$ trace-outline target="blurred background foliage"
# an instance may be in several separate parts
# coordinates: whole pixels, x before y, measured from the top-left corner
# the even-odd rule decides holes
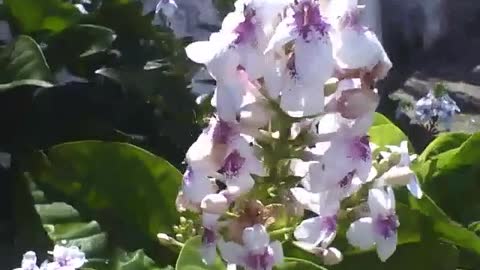
[[[152,25],[153,13],[142,15],[142,2],[134,0],[95,0],[83,5],[88,13],[83,13],[73,5],[78,1],[52,0],[5,0],[0,6],[0,21],[8,21],[13,40],[2,42],[0,49],[0,136],[0,176],[4,186],[0,197],[7,210],[1,221],[0,269],[16,268],[24,251],[33,249],[40,255],[52,249],[54,242],[80,246],[90,260],[85,269],[139,270],[180,269],[225,269],[219,262],[211,268],[202,265],[198,254],[199,238],[195,237],[187,241],[182,251],[160,245],[156,235],[160,232],[173,233],[172,226],[179,223],[179,215],[173,206],[180,181],[185,151],[196,138],[209,111],[208,104],[197,105],[190,86],[190,79],[196,67],[186,60],[183,48],[189,39],[177,40],[168,28]],[[423,130],[416,135],[423,138],[428,135],[427,142],[410,138],[420,156],[414,167],[428,196],[416,201],[403,190],[398,195],[401,227],[398,251],[386,264],[380,263],[373,251],[360,253],[347,247],[345,238],[339,237],[334,245],[346,250],[345,262],[329,269],[415,269],[421,270],[480,269],[480,198],[480,169],[479,160],[480,134],[452,133],[441,134],[423,151],[424,146],[435,138]],[[378,114],[370,133],[372,141],[380,145],[397,144],[408,137],[387,118]],[[286,244],[287,265],[278,269],[323,269],[318,258]],[[216,2],[221,14],[230,9],[232,0],[220,0]],[[9,162],[3,162],[5,153],[12,157]],[[348,224],[341,224],[342,231]]]

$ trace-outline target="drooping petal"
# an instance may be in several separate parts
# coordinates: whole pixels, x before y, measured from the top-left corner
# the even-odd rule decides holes
[[[390,236],[391,237],[386,238],[380,235],[375,234],[375,240],[377,252],[377,254],[379,258],[382,262],[384,262],[395,252],[397,243],[397,235],[396,233]]]
[[[269,236],[264,226],[259,224],[255,224],[254,226],[244,229],[242,237],[244,244],[245,248],[251,253],[256,254],[262,254],[269,243]]]
[[[273,264],[275,265],[279,265],[283,263],[284,259],[284,255],[282,246],[281,242],[277,241],[274,241],[270,243],[270,248],[272,249],[273,253]]]
[[[368,217],[364,217],[352,223],[349,228],[346,234],[348,241],[351,245],[359,248],[363,250],[371,248],[375,242],[373,230],[373,222],[372,218]]]
[[[244,265],[244,260],[246,256],[247,253],[245,249],[240,245],[236,243],[232,242],[226,242],[222,239],[221,238],[218,242],[218,247],[222,257],[226,262],[230,264],[234,264],[242,266]]]
[[[306,87],[315,87],[322,90],[322,96],[323,94],[323,86],[328,79],[333,75],[335,64],[332,54],[332,45],[328,39],[316,39],[307,42],[301,39],[295,42],[295,69],[298,75],[299,83]]]
[[[373,188],[369,190],[368,201],[368,203],[372,218],[373,217],[375,217],[379,215],[384,215],[389,213],[391,208],[391,204],[390,199],[388,195],[383,189],[377,188]]]
[[[201,209],[206,212],[208,213],[217,214],[221,214],[225,213],[228,209],[229,204],[227,199],[224,195],[215,193],[216,194],[209,194],[202,199],[201,204]]]
[[[287,84],[287,86],[282,92],[280,104],[280,107],[292,117],[301,117],[314,115],[323,112],[324,108],[324,97],[323,88],[321,84],[315,87],[301,87],[300,85],[292,84]]]
[[[200,204],[206,195],[210,194],[215,193],[215,187],[206,174],[200,171],[194,171],[190,169],[187,169],[183,176],[182,187],[183,197],[188,201],[194,204]]]
[[[423,196],[423,192],[416,176],[417,175],[413,175],[411,178],[410,182],[407,184],[407,188],[413,196],[417,198],[417,199],[421,199]]]
[[[294,235],[297,240],[311,244],[314,246],[316,246],[320,244],[325,247],[329,245],[333,240],[336,234],[336,216],[327,216],[323,217],[319,216],[319,217],[310,218],[303,221],[301,223],[294,231]]]

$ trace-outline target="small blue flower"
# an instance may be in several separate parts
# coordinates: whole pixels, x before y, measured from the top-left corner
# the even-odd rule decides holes
[[[460,108],[459,108],[454,100],[445,92],[440,95],[442,96],[436,96],[432,90],[426,96],[417,101],[415,108],[415,114],[416,118],[420,123],[425,124],[433,120],[435,120],[444,125],[447,130],[449,130],[453,121],[453,118],[456,113],[460,112]]]

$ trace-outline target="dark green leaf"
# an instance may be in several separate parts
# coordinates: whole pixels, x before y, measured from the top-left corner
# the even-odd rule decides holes
[[[314,263],[309,261],[296,258],[292,258],[286,257],[284,263],[281,265],[274,268],[274,269],[281,270],[295,270],[299,269],[304,270],[325,270],[327,269]]]
[[[33,173],[36,179],[77,202],[91,211],[98,213],[108,212],[113,214],[119,219],[135,228],[140,232],[155,240],[158,233],[170,230],[170,226],[178,220],[178,215],[175,205],[176,195],[182,176],[175,168],[166,161],[140,148],[125,143],[111,143],[95,141],[85,141],[58,145],[51,148],[46,155],[40,155],[36,157]]]
[[[39,46],[31,37],[25,36],[19,36],[16,41],[0,51],[0,84],[1,82],[0,88],[8,88],[26,84],[29,85],[49,86],[48,81],[51,81],[52,76],[43,54]]]
[[[5,0],[5,3],[10,10],[17,23],[20,27],[23,33],[29,33],[40,30],[49,30],[55,32],[61,31],[78,20],[81,14],[80,13],[73,4],[69,3],[69,1],[57,0],[20,0],[22,1],[14,0]]]
[[[467,139],[471,137],[471,134],[461,133],[443,133],[438,136],[433,142],[431,142],[418,158],[418,161],[425,161],[434,157],[441,153],[445,152],[448,150],[454,149],[460,147]]]

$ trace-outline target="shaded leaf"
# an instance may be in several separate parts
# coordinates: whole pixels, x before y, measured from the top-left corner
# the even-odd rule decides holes
[[[178,270],[226,270],[226,267],[218,255],[215,262],[213,265],[207,265],[202,262],[200,251],[201,243],[201,238],[198,236],[190,239],[186,242],[179,255],[176,265],[175,269]]]
[[[155,240],[158,232],[170,231],[170,226],[178,220],[178,215],[175,205],[176,194],[182,175],[171,165],[166,161],[140,148],[125,143],[111,143],[95,141],[85,141],[58,145],[51,148],[46,155],[41,154],[34,157],[32,166],[35,179],[72,199],[93,212],[102,213],[106,212],[111,213],[145,235]]]
[[[2,50],[0,52],[0,82],[3,89],[14,87],[20,85],[29,85],[48,86],[48,82],[51,81],[52,75],[41,50],[38,44],[29,36],[19,36],[16,40]]]
[[[327,269],[314,263],[309,261],[296,258],[292,258],[286,257],[285,262],[281,265],[274,268],[274,269],[281,270],[295,270],[299,269],[306,270],[325,270]]]
[[[16,20],[16,22],[24,33],[28,33],[40,30],[49,30],[55,32],[61,31],[78,20],[81,15],[74,5],[67,1],[57,0],[20,0],[22,1],[14,0],[5,0],[5,4],[9,7],[11,13]]]
[[[454,149],[460,147],[467,139],[471,137],[471,134],[463,133],[443,133],[438,136],[435,140],[431,142],[418,158],[419,161],[425,161],[434,157],[448,150]]]

